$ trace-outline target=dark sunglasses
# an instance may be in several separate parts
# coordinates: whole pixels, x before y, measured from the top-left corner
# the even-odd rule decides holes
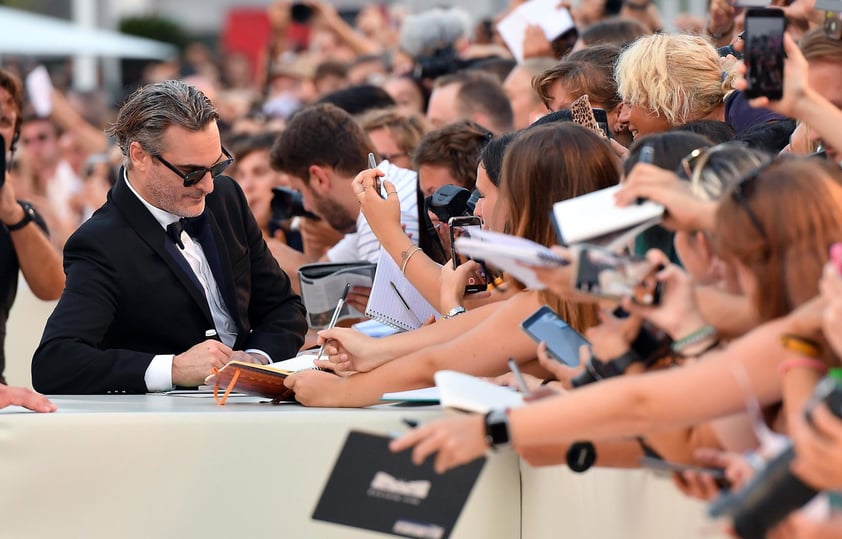
[[[196,184],[202,180],[209,171],[213,179],[220,175],[234,162],[234,158],[226,148],[222,145],[221,149],[226,159],[215,164],[210,167],[201,167],[193,169],[185,173],[158,154],[150,154],[177,175],[182,178],[184,187],[190,187]]]
[[[750,197],[759,175],[772,164],[776,161],[773,159],[768,163],[756,169],[735,185],[731,192],[732,197],[745,212],[754,227],[767,244],[769,243],[769,238],[760,220],[750,206],[748,201]]]

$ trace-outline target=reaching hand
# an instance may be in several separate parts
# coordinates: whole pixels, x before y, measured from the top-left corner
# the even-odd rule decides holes
[[[572,388],[572,380],[578,376],[584,369],[587,362],[590,358],[590,351],[586,345],[580,346],[579,355],[579,365],[575,367],[569,366],[549,356],[546,343],[542,341],[538,346],[537,351],[537,357],[540,365],[546,370],[551,373],[554,378],[559,381],[562,387],[568,389]]]
[[[784,49],[786,56],[784,63],[784,80],[783,95],[780,100],[772,101],[765,97],[752,98],[748,103],[753,107],[760,107],[767,108],[788,117],[798,118],[797,107],[811,90],[808,85],[808,62],[788,32],[784,36]],[[744,77],[746,70],[745,63],[739,63],[738,72],[742,75],[734,81],[734,87],[739,90],[745,90],[748,85],[747,81]]]
[[[448,417],[432,422],[412,430],[403,436],[391,442],[390,449],[394,452],[400,452],[413,447],[412,460],[416,465],[420,465],[432,454],[436,454],[434,468],[437,473],[443,473],[457,466],[468,463],[484,455],[488,448],[485,436],[484,416],[473,414]]]
[[[386,175],[377,168],[364,170],[357,175],[352,182],[352,188],[356,194],[361,206],[361,210],[373,232],[379,237],[391,228],[401,226],[400,215],[400,204],[395,185],[384,179],[381,188],[385,199],[379,195],[374,187],[381,177]]]
[[[633,302],[628,298],[624,300],[623,307],[630,313],[639,315],[666,332],[674,339],[683,338],[706,324],[697,307],[694,290],[690,277],[679,267],[670,263],[668,258],[662,251],[650,250],[647,254],[647,259],[654,265],[661,265],[665,268],[658,272],[655,277],[662,285],[660,304],[656,306],[644,306]]]
[[[792,465],[792,471],[809,485],[820,490],[842,490],[842,420],[835,416],[828,408],[826,404],[821,404],[814,409],[811,415],[813,425],[808,424],[800,415],[791,422],[790,430],[795,446],[797,456]]]
[[[455,269],[452,266],[453,261],[449,260],[441,269],[440,278],[440,290],[441,308],[442,312],[447,312],[452,308],[461,305],[465,296],[465,289],[468,284],[475,284],[481,280],[482,271],[480,264],[473,260],[469,260],[461,264]],[[489,291],[485,291],[471,294],[471,299],[479,299],[491,296]]]
[[[12,387],[0,384],[0,408],[14,405],[23,407],[36,412],[53,412],[58,408],[46,397],[27,388],[17,387]]]
[[[367,372],[386,362],[389,358],[380,353],[378,345],[379,341],[356,330],[348,328],[336,328],[319,331],[319,344],[329,341],[325,349],[327,359],[318,362],[317,366],[332,371],[341,376],[346,376],[360,372]]]
[[[739,490],[754,474],[754,470],[745,458],[736,453],[722,451],[710,448],[699,448],[693,452],[698,465],[705,467],[720,468],[724,470],[725,477],[731,490]],[[694,471],[676,472],[672,477],[676,486],[687,496],[702,500],[710,500],[721,494],[721,488],[710,474]]]
[[[674,230],[712,230],[717,203],[704,201],[691,194],[689,183],[680,180],[675,173],[647,163],[638,163],[633,167],[622,186],[615,196],[615,201],[618,206],[628,206],[634,204],[641,198],[663,205],[667,210],[662,224],[667,228]]]

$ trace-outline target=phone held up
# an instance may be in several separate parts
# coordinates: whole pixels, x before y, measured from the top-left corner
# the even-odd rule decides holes
[[[483,221],[477,216],[461,216],[459,217],[451,217],[448,221],[450,234],[451,256],[454,269],[466,261],[470,260],[470,257],[459,254],[455,248],[455,240],[460,237],[470,237],[471,231],[480,229]],[[480,271],[470,276],[465,290],[466,294],[481,292],[487,290],[488,280],[488,272],[485,265],[482,261],[477,260],[480,266]]]
[[[602,247],[585,244],[580,244],[573,247],[574,269],[574,286],[578,291],[598,297],[619,301],[626,297],[630,297],[637,303],[643,305],[659,305],[662,291],[662,284],[655,275],[663,268],[658,265],[654,265],[644,258],[635,256],[622,256]]]
[[[537,343],[546,342],[548,354],[556,360],[569,366],[578,366],[580,362],[579,347],[591,344],[580,334],[559,317],[550,307],[544,305],[537,310],[521,323],[522,330]]]
[[[747,71],[746,78],[748,85],[744,93],[748,98],[767,97],[771,100],[780,100],[783,95],[784,63],[785,56],[784,51],[783,38],[786,27],[786,19],[782,10],[776,9],[749,9],[746,13],[744,41],[744,59]]]

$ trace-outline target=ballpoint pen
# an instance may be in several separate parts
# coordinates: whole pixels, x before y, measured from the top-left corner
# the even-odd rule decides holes
[[[521,392],[525,396],[529,396],[530,392],[516,361],[512,357],[508,361],[508,366],[510,370],[513,374]]]
[[[385,198],[381,191],[381,182],[379,177],[375,177],[374,180],[373,188],[378,195],[382,198]],[[373,153],[369,152],[368,157],[369,169],[377,169],[377,165],[375,157]]]
[[[350,288],[350,283],[346,283],[344,290],[337,304],[327,328],[328,329],[333,329],[338,320],[341,311],[345,304]],[[328,339],[325,339],[320,348],[315,361],[319,361],[324,353]]]
[[[408,303],[400,292],[397,287],[393,281],[389,281],[390,285],[401,302],[407,311],[417,323],[420,328],[423,324],[423,323],[414,312],[413,312]]]

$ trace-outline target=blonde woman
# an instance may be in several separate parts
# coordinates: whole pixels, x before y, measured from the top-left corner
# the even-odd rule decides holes
[[[724,69],[715,48],[702,37],[689,35],[655,34],[641,37],[621,54],[615,69],[615,77],[623,104],[619,120],[627,126],[633,137],[659,132],[696,120],[708,119],[726,122],[739,134],[754,125],[784,118],[768,110],[751,108],[741,92],[733,90],[732,82],[736,75],[735,68]]]

